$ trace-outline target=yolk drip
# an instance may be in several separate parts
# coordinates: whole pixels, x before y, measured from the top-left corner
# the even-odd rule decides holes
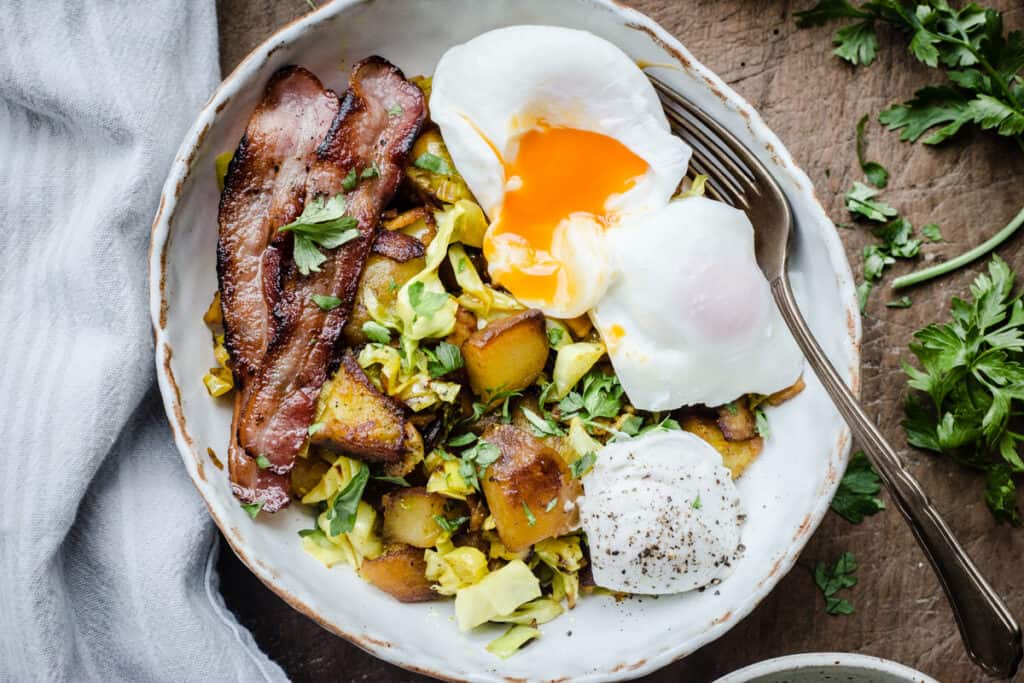
[[[542,127],[530,130],[520,137],[515,158],[505,163],[505,177],[509,182],[498,217],[489,230],[484,246],[485,257],[491,262],[502,250],[502,243],[522,249],[532,256],[525,263],[520,259],[513,268],[494,274],[496,280],[518,298],[533,301],[553,302],[557,292],[560,264],[552,260],[550,253],[556,227],[565,219],[576,213],[587,213],[603,223],[607,222],[606,202],[611,196],[626,192],[648,168],[648,164],[616,139],[597,133],[569,128]]]

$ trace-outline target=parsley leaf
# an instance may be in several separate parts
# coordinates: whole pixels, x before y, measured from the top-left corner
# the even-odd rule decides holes
[[[539,437],[552,436],[563,436],[567,433],[551,418],[544,419],[528,408],[523,407],[521,409],[524,416],[529,423],[534,434]]]
[[[501,449],[494,444],[483,439],[479,439],[476,444],[462,453],[460,458],[459,473],[466,482],[476,490],[480,490],[479,476],[482,476],[483,472],[501,456]]]
[[[559,498],[556,496],[547,503],[545,507],[545,512],[551,512],[557,505]]]
[[[596,461],[596,454],[593,452],[588,452],[570,464],[570,471],[572,479],[579,479],[590,471]]]
[[[311,436],[322,430],[325,426],[325,422],[317,422],[312,424],[307,428],[307,432],[309,436]]]
[[[852,213],[874,221],[883,222],[895,217],[898,213],[894,208],[883,202],[876,201],[872,199],[880,192],[860,182],[854,182],[853,187],[845,195],[847,210]]]
[[[448,439],[447,444],[452,447],[462,447],[471,444],[477,440],[477,436],[470,432],[465,433]]]
[[[260,469],[266,469],[270,467],[271,463],[267,457],[263,454],[259,454],[256,459],[256,463]]]
[[[562,341],[564,336],[564,332],[560,327],[551,326],[547,328],[546,332],[550,348],[556,348]]]
[[[279,228],[277,232],[290,232],[293,236],[293,257],[301,275],[307,275],[311,272],[319,272],[319,266],[327,259],[315,245],[328,249],[334,249],[359,236],[358,221],[353,217],[344,215],[346,205],[343,195],[339,194],[329,199],[318,197],[306,205],[302,213],[295,221]]]
[[[755,428],[758,435],[765,439],[770,437],[771,430],[766,415],[761,407],[754,408],[755,422]]]
[[[401,116],[404,112],[404,108],[400,104],[396,103],[387,109],[387,113],[389,117],[394,117]]]
[[[423,350],[428,359],[428,372],[432,378],[442,377],[463,367],[464,363],[459,347],[442,340],[433,350],[425,348]]]
[[[435,174],[444,175],[449,175],[453,172],[445,160],[441,157],[430,152],[426,152],[419,156],[414,162],[414,166],[431,172]]]
[[[1024,407],[1024,305],[1020,294],[1013,294],[1014,273],[1001,258],[993,257],[986,274],[978,275],[971,287],[972,300],[952,299],[951,322],[930,325],[916,332],[910,348],[921,367],[903,364],[910,388],[921,393],[912,393],[906,398],[904,428],[912,445],[947,455],[959,463],[984,471],[988,477],[986,501],[996,518],[1019,526],[1014,483],[1010,475],[1024,472],[1024,462],[1019,453],[1024,436],[1011,427],[1011,416],[1019,415]]]
[[[885,505],[877,496],[881,488],[881,480],[862,451],[858,451],[853,454],[831,504],[832,510],[851,523],[860,523],[865,516],[872,515],[884,509]]]
[[[468,516],[464,516],[453,519],[449,519],[441,515],[434,515],[433,518],[434,522],[444,531],[450,534],[455,532],[465,523],[470,520]]]
[[[344,190],[350,192],[357,186],[358,182],[357,171],[353,166],[342,180],[342,186]]]
[[[380,176],[379,170],[375,162],[368,167],[364,168],[360,175],[360,179],[369,179]]]
[[[522,506],[529,526],[535,526],[537,520],[534,514],[529,507],[526,501],[522,501]]]
[[[345,487],[335,495],[334,499],[327,506],[326,519],[329,524],[329,532],[332,537],[343,533],[351,532],[354,527],[358,506],[363,494],[370,472],[368,467],[363,464]]]
[[[921,234],[931,242],[939,242],[943,241],[943,236],[938,225],[934,223],[929,223],[921,227]]]
[[[701,499],[699,493],[691,504],[691,508],[697,510],[701,509],[702,505]]]
[[[330,311],[341,305],[341,299],[335,296],[327,295],[313,294],[311,297],[314,302],[322,311]]]
[[[815,567],[814,574],[815,583],[824,596],[826,603],[826,612],[831,615],[848,615],[854,613],[854,607],[848,600],[836,597],[836,593],[842,589],[853,587],[857,584],[857,579],[854,574],[858,566],[853,552],[844,552],[833,566],[829,567],[825,562],[819,561]]]
[[[884,188],[888,185],[889,175],[887,169],[877,162],[865,160],[865,155],[866,145],[864,133],[869,116],[865,114],[859,121],[856,127],[856,155],[861,168],[867,178],[871,184],[878,188]]]
[[[255,520],[261,510],[263,505],[262,501],[258,501],[253,503],[240,503],[240,505],[251,518]]]
[[[437,312],[447,303],[449,296],[446,292],[435,292],[425,290],[425,284],[421,281],[415,281],[409,286],[408,293],[410,304],[417,316],[424,318],[429,318]]]
[[[370,320],[362,325],[361,329],[368,339],[374,342],[385,344],[391,342],[391,331],[386,327],[374,321]]]

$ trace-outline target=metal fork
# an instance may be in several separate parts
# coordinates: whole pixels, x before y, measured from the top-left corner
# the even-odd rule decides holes
[[[1021,630],[1000,597],[991,588],[920,487],[845,384],[820,347],[799,310],[787,277],[787,260],[794,219],[783,190],[764,165],[736,137],[659,78],[647,74],[658,93],[674,133],[694,147],[691,167],[710,178],[706,188],[710,196],[746,211],[756,231],[755,248],[758,263],[768,281],[777,306],[804,355],[889,490],[895,504],[906,519],[947,595],[969,657],[990,674],[1008,678],[1015,673],[1022,657]]]

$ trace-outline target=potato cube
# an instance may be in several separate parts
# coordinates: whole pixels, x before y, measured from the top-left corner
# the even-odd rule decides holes
[[[539,310],[530,309],[517,314],[496,320],[483,329],[473,332],[461,347],[472,390],[486,401],[499,392],[522,390],[533,383],[543,370],[548,357],[549,346],[546,334],[544,316]]]

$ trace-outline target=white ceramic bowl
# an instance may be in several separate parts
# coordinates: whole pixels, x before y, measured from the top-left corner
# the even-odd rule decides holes
[[[934,679],[920,672],[895,662],[871,656],[857,654],[856,653],[810,653],[781,657],[753,664],[719,679],[715,683],[898,683],[937,683]]]
[[[210,400],[199,378],[213,362],[209,336],[200,318],[216,288],[215,255],[218,192],[214,172],[214,157],[235,147],[271,73],[285,64],[303,64],[334,89],[343,90],[349,68],[356,60],[376,52],[412,74],[429,73],[447,48],[485,31],[506,25],[540,23],[586,29],[613,42],[637,60],[663,66],[656,73],[683,91],[754,149],[784,186],[800,226],[791,277],[803,310],[828,355],[855,388],[858,383],[860,326],[850,271],[834,228],[813,193],[811,183],[753,109],[655,23],[638,13],[604,0],[485,2],[478,0],[351,0],[335,2],[283,29],[253,52],[217,89],[184,140],[166,182],[153,229],[151,256],[151,310],[154,323],[159,383],[175,437],[187,469],[217,524],[237,554],[263,582],[303,613],[375,655],[406,668],[441,677],[486,681],[550,679],[588,681],[630,678],[660,668],[722,635],[752,610],[790,568],[827,509],[848,455],[848,432],[818,383],[808,376],[808,390],[770,414],[774,433],[762,455],[738,483],[749,518],[742,533],[747,552],[728,579],[714,589],[658,599],[637,598],[618,603],[607,597],[584,598],[573,612],[541,628],[545,635],[521,654],[502,662],[483,649],[495,631],[458,634],[449,603],[403,605],[366,584],[345,566],[329,570],[301,551],[296,531],[309,525],[310,515],[297,505],[253,523],[231,495],[226,473],[216,468],[206,449],[225,457],[230,417],[229,402]]]

